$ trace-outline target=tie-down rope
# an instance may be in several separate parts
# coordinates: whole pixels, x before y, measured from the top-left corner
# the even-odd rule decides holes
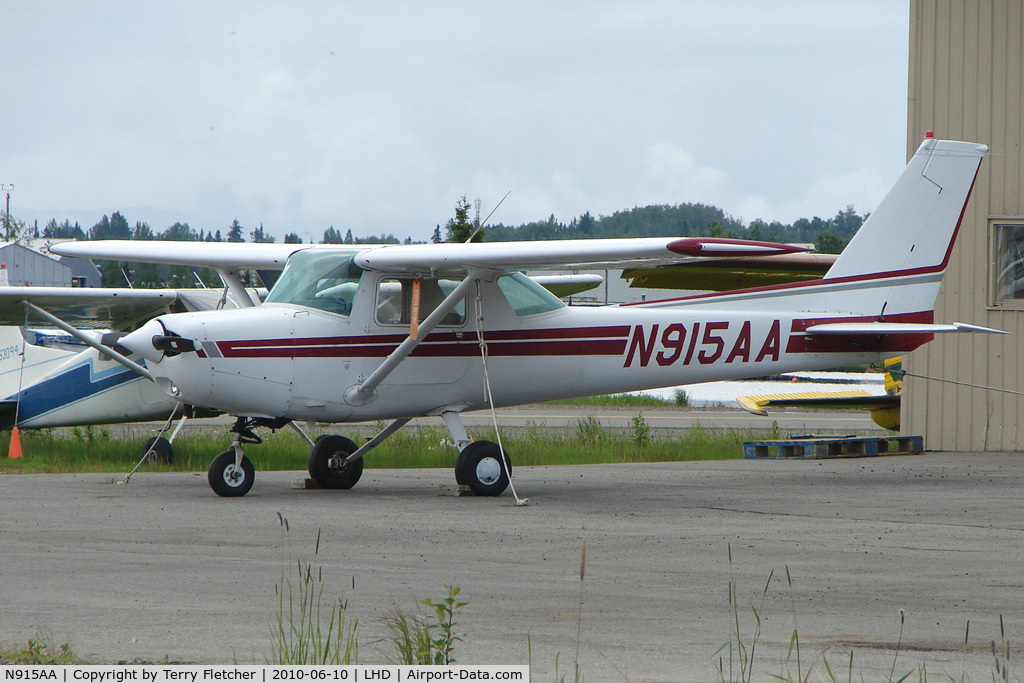
[[[512,478],[512,474],[506,460],[506,455],[503,447],[492,394],[487,362],[488,356],[487,345],[483,335],[483,319],[481,285],[480,280],[476,280],[476,330],[481,353],[484,377],[485,398],[489,406],[498,446],[501,466],[509,481],[509,485],[516,502],[516,506],[523,506],[528,505],[528,499],[520,498],[517,493]]]

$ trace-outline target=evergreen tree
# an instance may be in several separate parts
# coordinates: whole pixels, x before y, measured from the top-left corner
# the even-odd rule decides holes
[[[344,237],[343,243],[350,245],[355,243],[351,229],[347,229],[346,233]]]
[[[251,232],[251,238],[253,243],[274,243],[276,238],[265,233],[262,222],[258,228]]]
[[[285,235],[283,242],[286,244],[302,244],[303,242],[301,238],[296,233],[292,232]]]
[[[433,233],[431,239],[431,243],[436,244],[442,242],[442,239],[440,229],[440,225],[436,225]]]
[[[457,202],[455,212],[455,217],[449,220],[446,226],[447,241],[455,243],[464,243],[470,240],[471,236],[473,242],[483,242],[483,232],[482,230],[474,234],[476,227],[469,219],[469,213],[470,205],[464,194]]]
[[[227,242],[235,243],[244,242],[243,233],[243,228],[240,224],[237,219],[234,219],[230,227],[227,236]]]
[[[198,237],[197,233],[186,223],[182,223],[176,222],[159,235],[159,239],[170,241],[196,241]]]
[[[89,232],[89,239],[94,240],[119,239],[124,240],[131,239],[131,230],[127,222],[119,212],[115,212],[109,217],[104,215],[101,220],[92,227]]]
[[[137,222],[132,233],[132,240],[154,240],[156,238],[149,224],[145,222]]]
[[[82,240],[86,237],[85,233],[77,222],[72,226],[68,220],[63,221],[63,223],[58,224],[56,219],[51,219],[44,227],[42,237],[46,238],[61,239],[69,239]]]
[[[332,226],[324,231],[323,238],[321,241],[322,244],[338,244],[342,243],[342,237],[339,231]]]
[[[107,239],[132,239],[132,231],[127,221],[120,212],[114,212],[110,218],[110,226],[111,236]]]
[[[815,245],[815,249],[818,253],[831,254],[840,254],[847,242],[837,235],[831,232],[824,232],[819,235]]]

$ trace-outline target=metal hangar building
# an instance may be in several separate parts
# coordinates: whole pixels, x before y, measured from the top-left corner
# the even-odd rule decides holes
[[[940,335],[904,360],[909,373],[961,383],[908,377],[904,382],[902,428],[905,433],[924,434],[929,450],[970,451],[1020,451],[1024,442],[1024,396],[992,390],[1024,391],[1024,159],[1021,146],[1024,135],[1024,0],[911,0],[908,111],[908,156],[916,150],[925,131],[935,131],[935,137],[985,143],[992,149],[981,167],[936,305],[936,322],[968,322],[1007,331],[1009,335],[975,334]]]

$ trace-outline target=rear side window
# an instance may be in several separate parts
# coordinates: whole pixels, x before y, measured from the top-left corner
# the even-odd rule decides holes
[[[505,297],[517,316],[524,316],[547,312],[564,307],[565,304],[549,291],[521,273],[515,273],[498,278],[498,285]]]

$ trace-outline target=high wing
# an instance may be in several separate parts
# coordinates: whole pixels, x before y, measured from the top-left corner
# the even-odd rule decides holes
[[[689,259],[782,254],[798,252],[806,249],[783,244],[716,238],[659,238],[480,243],[366,246],[360,250],[355,263],[367,270],[402,272],[465,273],[472,269],[483,269],[509,272],[532,268],[615,267],[677,263]],[[90,242],[68,242],[52,245],[51,252],[64,256],[202,266],[220,269],[258,268],[281,269],[289,255],[303,249],[352,251],[353,247],[346,245],[315,245],[128,241],[113,240]]]
[[[81,329],[122,329],[165,310],[179,298],[174,290],[151,290],[119,288],[24,287],[0,287],[0,325],[12,325],[17,326],[26,324],[26,301],[39,307]]]
[[[187,311],[208,310],[221,307],[224,294],[220,289],[146,289],[110,288],[46,287],[23,286],[19,287],[0,287],[0,325],[26,326],[26,302],[42,309],[78,329],[101,329],[122,330],[170,309]],[[250,289],[246,291],[252,300],[263,299],[267,290]],[[37,318],[29,313],[28,324],[40,324]],[[228,295],[228,307],[235,306],[233,298]]]
[[[507,271],[561,267],[568,268],[597,268],[668,264],[696,258],[719,258],[743,255],[768,255],[798,252],[806,249],[783,244],[714,238],[668,238],[561,240],[522,242],[384,246],[366,250],[356,257],[356,263],[367,270],[399,272],[413,272],[427,270],[438,272],[464,273],[472,269],[487,269]]]
[[[219,243],[133,240],[103,240],[99,241],[75,241],[58,243],[49,247],[50,252],[62,256],[206,267],[217,269],[257,269],[280,270],[291,253],[303,248],[302,245],[254,243]]]

